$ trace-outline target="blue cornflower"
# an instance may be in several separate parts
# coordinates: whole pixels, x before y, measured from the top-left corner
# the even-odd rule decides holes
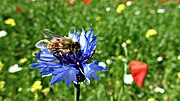
[[[48,41],[50,40],[44,39],[39,41],[36,45],[36,47],[41,48],[41,52],[35,53],[36,59],[35,57],[36,63],[30,64],[30,66],[36,68],[40,68],[40,72],[41,72],[43,77],[50,75],[53,75],[50,85],[52,85],[63,80],[67,81],[65,82],[68,87],[72,82],[76,84],[78,84],[86,79],[89,84],[90,82],[90,77],[95,78],[93,79],[98,80],[98,76],[95,71],[106,71],[108,70],[104,67],[98,65],[98,61],[95,60],[94,62],[90,63],[86,63],[93,55],[95,51],[97,39],[96,41],[96,35],[93,35],[93,32],[91,28],[90,31],[86,32],[82,29],[82,31],[80,35],[78,33],[76,29],[73,34],[69,32],[68,37],[56,36],[52,36],[52,40]]]

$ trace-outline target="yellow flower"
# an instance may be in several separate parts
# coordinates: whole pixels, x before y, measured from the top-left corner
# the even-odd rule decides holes
[[[19,60],[19,63],[23,64],[23,63],[27,62],[28,59],[27,58],[23,58]]]
[[[37,49],[33,51],[32,52],[32,56],[36,56],[34,54],[40,51]]]
[[[127,39],[126,42],[126,44],[131,44],[131,39]]]
[[[18,87],[18,92],[21,92],[22,91],[22,87],[20,87],[19,89]]]
[[[180,60],[180,55],[178,55],[177,59]]]
[[[146,34],[146,38],[149,38],[151,36],[148,34]]]
[[[16,24],[14,19],[10,18],[9,18],[5,20],[4,23],[11,26],[15,26]]]
[[[122,61],[125,59],[123,55],[119,55],[118,58],[119,59]]]
[[[180,80],[180,72],[178,72],[177,75]]]
[[[44,95],[48,95],[47,94],[50,90],[49,86],[48,88],[44,88],[42,91],[43,94],[44,92]]]
[[[152,98],[147,99],[147,101],[158,101],[156,99],[152,97]]]
[[[0,89],[4,88],[5,82],[6,81],[0,81]]]
[[[157,31],[155,29],[151,29],[147,31],[146,34],[146,38],[150,38],[148,37],[153,36],[157,34]]]
[[[126,8],[125,4],[119,4],[116,10],[117,13],[122,13],[122,10],[123,12]]]
[[[2,71],[2,70],[4,66],[4,65],[0,60],[0,71]]]
[[[141,58],[142,55],[139,53],[137,55],[138,60],[140,58]]]
[[[96,21],[100,21],[101,19],[101,17],[100,16],[96,16],[95,19]]]
[[[31,87],[31,92],[35,92],[35,91],[43,89],[42,88],[41,81],[37,80],[39,81],[35,81]]]

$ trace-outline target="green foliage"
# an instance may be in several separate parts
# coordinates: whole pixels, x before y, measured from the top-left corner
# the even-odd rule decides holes
[[[154,98],[159,101],[176,101],[180,100],[180,78],[178,78],[177,73],[180,72],[180,62],[177,58],[180,53],[180,35],[179,31],[180,25],[179,23],[180,19],[180,5],[174,2],[146,2],[146,0],[133,2],[131,6],[127,6],[125,10],[120,14],[116,12],[117,5],[123,3],[121,2],[116,3],[112,0],[91,0],[91,5],[84,5],[83,2],[76,0],[74,6],[69,6],[66,4],[69,0],[1,0],[0,13],[0,31],[4,29],[7,33],[6,37],[0,37],[0,60],[4,65],[1,71],[0,68],[0,81],[5,81],[4,87],[0,88],[0,101],[13,101],[17,100],[24,101],[34,100],[61,101],[72,101],[73,97],[73,84],[68,89],[65,85],[64,81],[56,84],[50,87],[50,91],[46,94],[39,90],[31,93],[31,87],[35,81],[40,80],[43,87],[43,89],[49,87],[51,77],[42,78],[38,70],[29,67],[29,64],[35,62],[33,59],[32,52],[36,50],[35,43],[44,38],[40,31],[44,29],[49,29],[63,36],[67,35],[68,31],[72,31],[76,29],[80,32],[82,27],[86,30],[93,29],[94,33],[98,35],[98,40],[96,52],[93,58],[102,62],[105,62],[109,72],[99,73],[99,81],[92,80],[91,84],[83,83],[81,85],[81,92],[80,101],[145,101],[150,98]],[[143,88],[138,88],[135,83],[129,85],[123,84],[123,69],[124,71],[123,62],[117,57],[121,55],[125,56],[121,44],[129,38],[132,42],[127,46],[128,50],[128,61],[133,60],[138,60],[148,63],[149,68]],[[12,74],[8,72],[10,66],[15,64],[18,64],[23,70]],[[146,39],[146,32],[150,29],[156,29],[157,34]],[[4,23],[7,18],[13,18],[16,24],[15,26],[11,26]],[[155,92],[155,87],[160,87],[164,89],[164,93]],[[157,10],[165,6],[167,10],[163,13],[157,13]],[[24,63],[18,61],[23,58],[27,58],[29,60]],[[157,57],[163,57],[162,61],[157,61]],[[17,7],[21,8],[21,12],[16,12]],[[110,12],[106,11],[106,7],[110,7]],[[112,62],[106,64],[107,60]]]

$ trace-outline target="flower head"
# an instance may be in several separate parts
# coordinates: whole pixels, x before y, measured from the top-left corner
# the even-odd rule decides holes
[[[163,88],[157,87],[153,90],[155,90],[155,92],[164,93],[165,91]]]
[[[7,32],[3,30],[1,31],[0,32],[0,38],[6,36],[7,34]]]
[[[0,60],[0,71],[2,71],[2,70],[4,66],[4,65]]]
[[[148,70],[148,65],[145,63],[140,61],[132,60],[129,65],[130,67],[130,71],[134,80],[139,87],[142,88],[143,86],[144,81],[146,74]]]
[[[158,8],[157,13],[166,13],[164,12],[168,9],[165,7],[159,9]]]
[[[126,9],[126,5],[124,4],[119,4],[116,10],[117,13],[121,13]]]
[[[23,64],[24,63],[28,61],[28,59],[27,58],[23,58],[19,60],[19,63]]]
[[[22,70],[22,67],[19,67],[18,64],[16,64],[10,67],[9,68],[9,73],[15,73]]]
[[[3,87],[4,89],[5,81],[0,81],[0,91]]]
[[[127,84],[132,84],[133,80],[133,78],[131,74],[125,74],[124,77],[124,83]]]
[[[74,0],[70,0],[68,3],[69,7],[70,6],[76,5],[75,4]]]
[[[49,93],[50,89],[49,86],[48,88],[44,88],[42,91],[42,94],[43,92],[45,96],[46,95]]]
[[[179,56],[178,54],[177,59],[180,60],[180,55]]]
[[[178,79],[180,79],[180,72],[178,72],[177,75]]]
[[[155,29],[151,29],[147,31],[146,34],[146,38],[148,38],[157,34],[157,31]]]
[[[155,98],[151,97],[152,98],[148,98],[147,101],[157,101]]]
[[[35,81],[31,87],[31,92],[35,92],[35,91],[43,89],[42,88],[41,81],[37,80],[38,81]]]
[[[19,7],[16,7],[16,12],[19,13],[23,10]]]
[[[11,26],[15,26],[16,24],[14,19],[13,18],[9,18],[5,20],[4,23]]]
[[[36,47],[40,48],[41,50],[40,52],[36,53],[35,52],[36,59],[35,59],[37,62],[30,65],[32,67],[36,68],[40,68],[40,72],[41,72],[43,77],[49,75],[53,75],[50,85],[52,85],[63,80],[67,81],[66,82],[67,87],[68,86],[73,82],[74,83],[79,83],[85,80],[89,83],[90,83],[90,77],[94,78],[96,81],[98,78],[96,71],[107,71],[107,69],[103,67],[98,65],[98,61],[95,60],[94,62],[90,63],[86,63],[93,55],[95,51],[97,39],[96,41],[96,35],[93,35],[93,32],[91,28],[90,31],[86,32],[83,29],[80,36],[76,30],[75,29],[74,34],[73,34],[69,32],[68,37],[54,36],[52,34],[52,40],[43,39],[38,42],[37,41]]]
[[[131,39],[127,39],[126,42],[126,44],[131,44],[132,40],[131,42]]]
[[[91,4],[90,3],[90,0],[84,0],[84,4],[87,5]]]

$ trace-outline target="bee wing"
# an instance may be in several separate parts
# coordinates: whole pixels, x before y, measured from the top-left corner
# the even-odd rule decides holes
[[[55,33],[49,30],[49,29],[45,29],[41,31],[42,33],[45,37],[45,38],[50,37],[52,37]]]
[[[48,45],[50,42],[49,40],[45,39],[38,41],[35,45],[36,47],[41,49],[42,50],[47,49]]]

